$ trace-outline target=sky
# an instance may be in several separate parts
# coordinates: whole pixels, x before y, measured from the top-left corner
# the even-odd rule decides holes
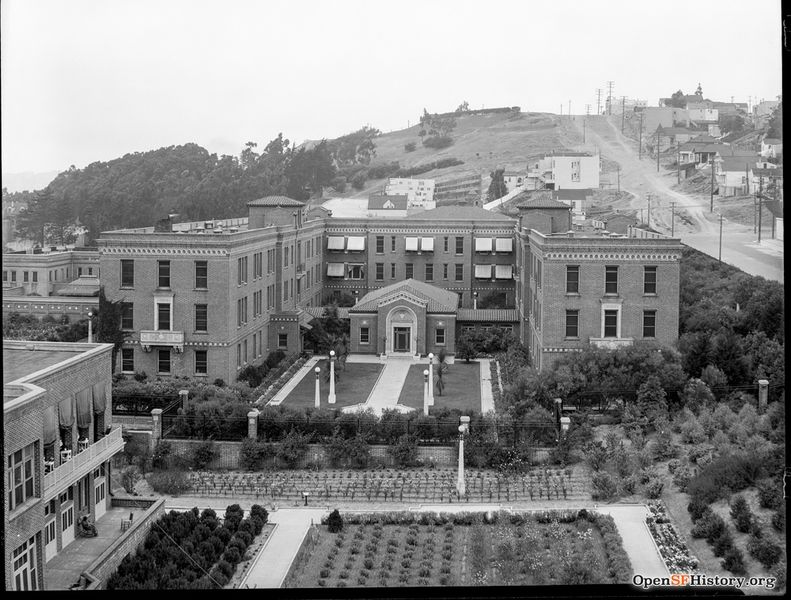
[[[706,97],[720,101],[776,98],[781,92],[781,37],[780,0],[664,0],[655,3],[642,0],[476,0],[332,0],[3,0],[0,4],[0,70],[2,102],[2,169],[4,173],[58,171],[116,158],[128,153],[193,142],[219,154],[239,154],[247,140],[264,146],[280,132],[291,141],[337,137],[368,124],[386,132],[414,124],[425,107],[430,112],[450,111],[466,100],[472,108],[519,105],[523,111],[566,113],[583,114],[587,103],[596,106],[596,90],[614,81],[613,95],[646,100],[650,107],[679,88],[691,95],[700,82]]]

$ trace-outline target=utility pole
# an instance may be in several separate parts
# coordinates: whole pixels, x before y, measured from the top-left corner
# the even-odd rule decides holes
[[[608,90],[608,100],[607,105],[608,111],[608,115],[612,115],[612,90],[614,83],[614,81],[609,81],[607,82]]]
[[[722,256],[722,232],[723,216],[721,213],[719,216],[719,247],[718,262],[722,262],[721,258]]]
[[[746,193],[748,196],[750,192],[749,175],[749,163],[745,163],[745,175],[746,189]]]
[[[715,172],[715,164],[712,158],[711,165],[711,180],[710,203],[710,212],[713,212],[713,198],[714,194]]]
[[[642,208],[640,208],[640,213],[641,215],[640,220],[641,224],[643,224],[645,223],[644,218],[644,209]]]
[[[762,202],[763,198],[762,194],[759,194],[758,199],[758,241],[759,245],[761,243],[762,225]]]
[[[640,119],[639,140],[639,160],[641,160],[642,154],[642,141],[643,119],[643,115],[641,112]]]
[[[560,114],[561,120],[563,115],[562,108],[563,110],[563,105],[561,102],[560,107]]]
[[[660,137],[659,128],[657,128],[656,152],[657,160],[657,172],[659,172],[660,168],[659,161],[660,163]]]
[[[649,230],[651,226],[651,219],[650,221],[651,213],[651,193],[647,194],[647,223]]]
[[[622,126],[621,130],[622,134],[624,132],[625,118],[625,102],[626,96],[622,96]]]
[[[601,114],[600,105],[600,104],[602,89],[598,88],[597,89],[596,91],[597,95],[597,113],[595,114],[599,115]]]
[[[674,224],[675,206],[676,202],[671,202],[671,238],[674,237]]]
[[[677,184],[680,184],[680,145],[681,144],[677,145]]]
[[[617,167],[617,188],[619,194],[620,192],[620,164],[618,164]]]
[[[571,120],[571,101],[569,98],[568,103],[568,113]]]

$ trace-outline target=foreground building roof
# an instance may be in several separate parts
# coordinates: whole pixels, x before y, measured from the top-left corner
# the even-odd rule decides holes
[[[358,304],[349,309],[349,313],[372,311],[376,310],[383,301],[403,293],[414,296],[427,303],[426,312],[440,313],[456,312],[458,304],[458,294],[414,279],[408,279],[384,287],[368,293],[359,300]]]

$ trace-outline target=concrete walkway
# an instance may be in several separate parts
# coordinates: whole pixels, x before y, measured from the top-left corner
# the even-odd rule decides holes
[[[309,359],[267,404],[268,405],[280,405],[286,398],[308,373],[312,371],[316,364],[321,360],[328,358],[325,356],[314,356]]]
[[[491,360],[489,359],[479,359],[480,369],[481,408],[482,415],[495,410],[492,387],[490,364]]]
[[[398,400],[410,367],[416,363],[412,360],[397,358],[389,358],[379,378],[362,407],[364,409],[371,409],[375,414],[380,415],[384,409],[397,408]]]
[[[645,521],[650,512],[645,505],[616,505],[597,506],[594,510],[612,516],[623,541],[623,546],[630,559],[634,574],[640,574],[649,577],[667,577],[670,573],[661,557]]]

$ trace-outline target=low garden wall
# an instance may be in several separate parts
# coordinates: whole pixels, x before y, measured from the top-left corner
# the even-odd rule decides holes
[[[107,580],[116,570],[125,556],[135,551],[140,543],[142,543],[150,530],[153,523],[165,513],[165,502],[164,498],[157,500],[147,500],[134,497],[116,497],[111,498],[111,507],[138,507],[142,504],[150,504],[143,517],[133,522],[129,529],[125,532],[84,571],[82,575],[87,581],[88,585],[85,589],[91,590],[104,589]]]

